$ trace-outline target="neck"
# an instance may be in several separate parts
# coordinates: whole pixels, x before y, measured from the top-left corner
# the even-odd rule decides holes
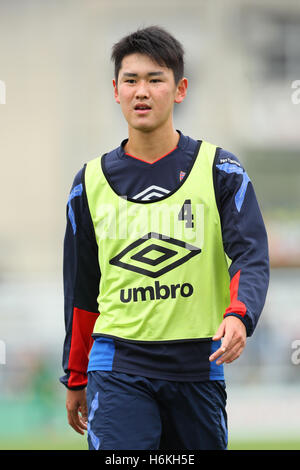
[[[166,154],[173,150],[177,146],[179,139],[179,133],[172,127],[168,129],[158,129],[148,132],[142,132],[135,129],[129,128],[129,139],[125,146],[125,152],[135,157],[140,158],[151,163],[161,156]]]

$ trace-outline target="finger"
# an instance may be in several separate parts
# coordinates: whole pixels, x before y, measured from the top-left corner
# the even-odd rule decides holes
[[[225,348],[226,351],[230,348],[235,344],[234,335],[234,331],[230,329],[229,331],[228,329],[224,336],[222,343],[222,347]]]
[[[212,340],[215,341],[219,340],[224,336],[225,328],[225,324],[222,322],[218,329],[216,333],[213,337]]]
[[[216,350],[211,356],[210,354],[209,361],[214,361],[225,353],[226,349],[222,344],[221,347]]]
[[[243,348],[240,343],[238,343],[227,351],[220,359],[218,359],[216,363],[219,365],[223,363],[230,363],[237,359],[241,354]]]
[[[235,349],[239,347],[240,343],[239,339],[237,338],[233,335],[228,335],[225,339],[225,336],[222,345],[223,354],[222,355],[221,361],[217,362],[217,364],[218,364],[222,363],[227,361],[226,360],[235,350]],[[220,355],[218,355],[219,359]]]
[[[84,431],[86,428],[86,427],[85,423],[82,423],[77,410],[68,410],[68,421],[71,427],[78,433],[84,435]]]
[[[88,422],[87,418],[84,417],[79,415],[78,418],[80,425],[81,429],[83,430],[87,430],[87,420]]]
[[[88,419],[88,410],[87,405],[86,403],[82,405],[79,409],[80,413],[81,413],[82,419],[84,423],[87,423]]]
[[[221,356],[224,357],[226,353],[228,357],[228,355],[233,347],[240,342],[239,338],[235,337],[233,332],[232,331],[230,332],[225,334],[221,347],[212,354],[209,358],[210,361],[213,361],[217,359]],[[221,362],[217,362],[217,364],[221,364],[224,360]]]
[[[77,425],[76,424],[73,420],[73,418],[69,418],[69,425],[78,433],[82,435],[84,435],[84,431]]]
[[[222,357],[222,362],[229,363],[238,358],[242,352],[246,344],[245,339],[240,335],[233,335],[231,340],[227,348],[226,347],[226,352]]]
[[[76,413],[73,418],[73,421],[77,427],[81,429],[83,431],[87,429],[87,425],[86,422],[79,413]]]

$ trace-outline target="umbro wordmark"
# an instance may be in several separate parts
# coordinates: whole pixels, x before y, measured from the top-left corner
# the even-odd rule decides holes
[[[178,284],[164,285],[160,285],[159,281],[155,281],[154,286],[148,286],[144,287],[132,288],[127,289],[127,295],[124,288],[120,290],[120,300],[124,303],[151,300],[166,299],[170,297],[175,299],[178,293],[183,297],[188,297],[192,295],[194,290],[192,285],[188,283]]]

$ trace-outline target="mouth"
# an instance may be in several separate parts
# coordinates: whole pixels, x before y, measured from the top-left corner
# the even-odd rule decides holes
[[[147,114],[151,109],[151,107],[145,104],[137,104],[134,108],[135,111],[139,114],[144,115],[142,114]]]

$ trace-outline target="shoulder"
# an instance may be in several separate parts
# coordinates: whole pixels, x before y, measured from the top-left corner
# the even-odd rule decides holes
[[[75,175],[74,179],[73,180],[72,189],[77,186],[81,184],[83,184],[84,174],[86,164],[85,163]]]
[[[84,185],[86,171],[88,167],[91,168],[100,164],[101,164],[101,160],[104,158],[106,163],[107,161],[107,157],[109,157],[108,161],[112,161],[116,159],[120,147],[119,147],[108,152],[100,154],[98,156],[91,158],[87,160],[76,174],[74,178],[72,188],[78,185],[82,184]]]
[[[245,170],[240,160],[236,155],[229,151],[219,147],[217,149],[214,163],[217,169],[217,170],[222,171],[228,173],[241,173]]]
[[[251,182],[240,159],[233,153],[218,146],[216,153],[213,168],[214,185],[217,199],[220,206],[220,201],[225,200],[230,195],[234,195],[237,193],[242,192],[242,196],[244,197],[249,184]]]
[[[68,200],[67,202],[69,206],[72,201],[72,205],[74,199],[78,200],[78,196],[82,196],[82,195],[84,191],[84,167],[82,167],[75,175],[71,188],[69,192]]]
[[[250,180],[245,170],[244,166],[241,162],[239,158],[233,153],[229,151],[222,148],[217,148],[213,166],[213,170],[214,178],[215,183],[218,188],[218,191],[222,192],[226,188],[231,192],[236,190],[244,181],[248,183]]]

